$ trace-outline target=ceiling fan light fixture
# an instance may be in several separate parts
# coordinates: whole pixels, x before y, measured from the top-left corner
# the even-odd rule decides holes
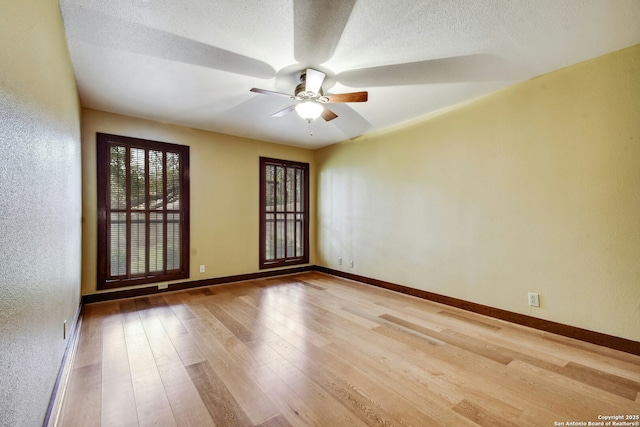
[[[295,109],[299,116],[305,120],[310,122],[318,118],[322,114],[324,107],[320,104],[314,101],[304,101],[296,105]]]

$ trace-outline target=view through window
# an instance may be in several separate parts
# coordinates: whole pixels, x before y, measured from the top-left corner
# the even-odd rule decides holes
[[[99,133],[97,137],[98,183],[98,285],[99,289],[170,280],[188,277],[189,261],[189,147],[185,146]]]
[[[309,261],[309,165],[304,163],[260,157],[260,268],[267,268],[306,263]]]

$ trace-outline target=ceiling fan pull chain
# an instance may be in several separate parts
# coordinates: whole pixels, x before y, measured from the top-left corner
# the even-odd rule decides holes
[[[308,123],[309,133],[312,138],[313,134],[311,124],[311,120],[308,120],[307,123]]]

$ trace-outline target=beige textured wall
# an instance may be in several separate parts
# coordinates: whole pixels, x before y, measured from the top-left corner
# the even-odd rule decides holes
[[[324,266],[634,340],[640,340],[640,49],[639,45],[519,84],[456,109],[395,131],[336,145],[317,152],[318,190],[318,263]],[[527,291],[540,293],[541,308],[527,306]],[[355,261],[354,269],[347,267],[350,259]],[[343,265],[337,265],[337,257],[343,257]]]
[[[42,425],[67,342],[63,337],[63,322],[67,319],[70,327],[79,305],[80,293],[81,203],[80,110],[73,72],[71,66],[57,1],[20,0],[16,1],[1,0],[0,5],[0,328],[0,426],[35,426]]]
[[[313,152],[308,150],[224,135],[87,109],[83,109],[82,118],[83,194],[83,255],[82,294],[96,293],[96,247],[97,225],[96,174],[96,132],[100,132],[181,144],[190,146],[191,236],[190,280],[197,280],[258,272],[259,225],[258,221],[259,183],[259,156],[266,156],[310,163],[312,178],[310,185],[311,189],[315,188]],[[315,192],[311,190],[311,218],[315,217]],[[312,218],[310,229],[312,242],[314,238],[315,225]],[[315,249],[311,248],[310,263],[315,264]],[[200,264],[205,264],[205,274],[198,273]]]

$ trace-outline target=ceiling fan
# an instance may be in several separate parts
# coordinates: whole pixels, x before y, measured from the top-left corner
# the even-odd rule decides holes
[[[326,121],[330,121],[338,117],[333,111],[322,105],[328,103],[366,102],[368,99],[368,92],[364,91],[338,94],[332,94],[324,95],[322,87],[326,74],[320,71],[309,68],[301,72],[300,77],[301,83],[296,86],[294,95],[290,95],[285,93],[256,88],[249,89],[252,92],[286,97],[299,102],[270,115],[273,117],[281,117],[294,110],[298,113],[300,117],[310,123],[318,117],[322,117]]]
[[[281,117],[294,110],[310,123],[318,117],[330,122],[338,116],[324,104],[336,103],[366,102],[369,92],[357,92],[338,94],[323,94],[322,85],[327,85],[326,74],[308,66],[321,67],[332,59],[354,10],[357,0],[297,0],[289,2],[293,8],[293,50],[295,62],[277,71],[270,63],[165,30],[142,24],[109,11],[84,6],[82,0],[62,0],[67,37],[110,49],[129,52],[174,62],[187,64],[260,79],[275,79],[275,84],[299,75],[300,81],[291,94],[256,88],[250,90],[255,93],[269,94],[286,97],[293,101],[292,105],[271,115]],[[523,72],[496,55],[481,53],[446,57],[426,58],[412,62],[385,64],[353,69],[337,67],[340,71],[330,76],[331,80],[352,88],[374,88],[394,86],[509,80],[518,80]],[[373,125],[347,105],[336,107],[348,119],[332,122],[348,138],[361,135]],[[426,1],[417,12],[428,6]],[[304,112],[305,108],[311,110],[313,114]],[[385,101],[377,97],[377,102]]]

